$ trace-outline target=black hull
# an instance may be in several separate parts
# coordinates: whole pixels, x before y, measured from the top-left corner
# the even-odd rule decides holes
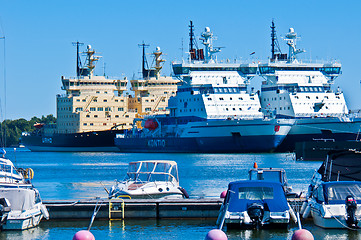
[[[59,152],[81,152],[116,151],[120,151],[114,144],[114,139],[116,136],[116,134],[123,133],[123,130],[110,130],[108,131],[86,132],[82,133],[62,134],[55,134],[51,136],[35,135],[22,136],[21,141],[23,145],[32,151]]]
[[[300,160],[319,161],[324,161],[330,151],[337,150],[346,150],[353,149],[357,151],[361,151],[361,141],[338,141],[326,140],[324,141],[311,141],[296,143],[296,150],[295,148],[296,159]]]

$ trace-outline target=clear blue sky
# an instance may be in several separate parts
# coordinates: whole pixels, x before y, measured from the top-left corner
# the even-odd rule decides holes
[[[58,1],[0,0],[1,35],[6,36],[6,117],[10,119],[23,118],[29,119],[33,116],[56,114],[56,94],[62,94],[60,78],[75,76],[75,47],[70,43],[77,41],[92,45],[104,58],[98,63],[96,73],[103,74],[103,63],[106,62],[106,74],[109,76],[130,78],[141,71],[141,50],[137,45],[143,41],[151,45],[149,52],[159,45],[165,54],[164,73],[170,74],[170,62],[182,58],[182,39],[185,52],[188,47],[188,28],[189,20],[193,20],[197,37],[208,25],[218,38],[214,45],[226,47],[218,55],[218,59],[236,58],[250,59],[250,52],[256,52],[251,59],[266,61],[270,54],[270,24],[274,18],[278,35],[284,35],[291,26],[302,38],[297,47],[304,48],[307,52],[301,55],[307,59],[338,59],[343,64],[342,75],[336,81],[335,88],[339,85],[345,94],[350,109],[361,108],[360,94],[361,64],[361,1],[246,1],[242,0],[228,1],[191,1],[187,0],[177,1],[98,1],[66,0]],[[0,83],[1,103],[4,104],[3,43],[0,39]],[[255,77],[253,85],[259,88],[261,79]],[[281,43],[282,50],[287,51],[285,44]]]

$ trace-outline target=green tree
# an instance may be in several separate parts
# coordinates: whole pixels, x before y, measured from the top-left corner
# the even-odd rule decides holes
[[[29,121],[23,118],[18,119],[14,120],[4,120],[1,124],[1,129],[0,127],[1,132],[0,137],[1,135],[1,146],[3,147],[15,146],[19,145],[20,139],[22,132],[30,132],[35,131],[35,129],[34,124],[38,123],[51,124],[55,124],[56,122],[56,118],[51,114],[46,116],[42,116],[41,118],[36,117],[32,117]]]

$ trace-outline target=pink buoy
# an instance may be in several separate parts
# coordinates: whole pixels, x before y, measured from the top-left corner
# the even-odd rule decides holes
[[[312,234],[312,233],[305,229],[299,229],[301,230],[296,230],[293,234],[292,236],[292,240],[314,240],[314,238]]]
[[[220,194],[220,198],[225,198],[227,193],[226,189],[225,191],[224,191]]]
[[[95,238],[91,232],[86,230],[83,230],[79,231],[74,235],[73,240],[95,240]]]
[[[227,236],[222,230],[218,229],[214,229],[210,231],[206,234],[205,240],[227,240],[228,238]]]

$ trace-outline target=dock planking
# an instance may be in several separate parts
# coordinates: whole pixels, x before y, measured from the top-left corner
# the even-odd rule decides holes
[[[184,218],[198,218],[202,219],[213,218],[218,218],[219,210],[224,200],[220,198],[200,198],[194,199],[124,199],[124,218],[145,218],[143,219],[152,218],[160,219],[167,218],[181,219]],[[79,200],[74,201],[68,200],[53,200],[43,201],[49,211],[50,219],[65,219],[69,220],[74,219],[90,219],[94,212],[95,207],[100,205],[100,209],[96,216],[99,219],[122,219],[121,206],[123,201],[119,199],[111,200],[113,209],[119,210],[109,214],[109,199],[99,198],[95,199]],[[297,198],[293,199],[288,199],[291,206],[296,210],[301,206],[304,199]]]

